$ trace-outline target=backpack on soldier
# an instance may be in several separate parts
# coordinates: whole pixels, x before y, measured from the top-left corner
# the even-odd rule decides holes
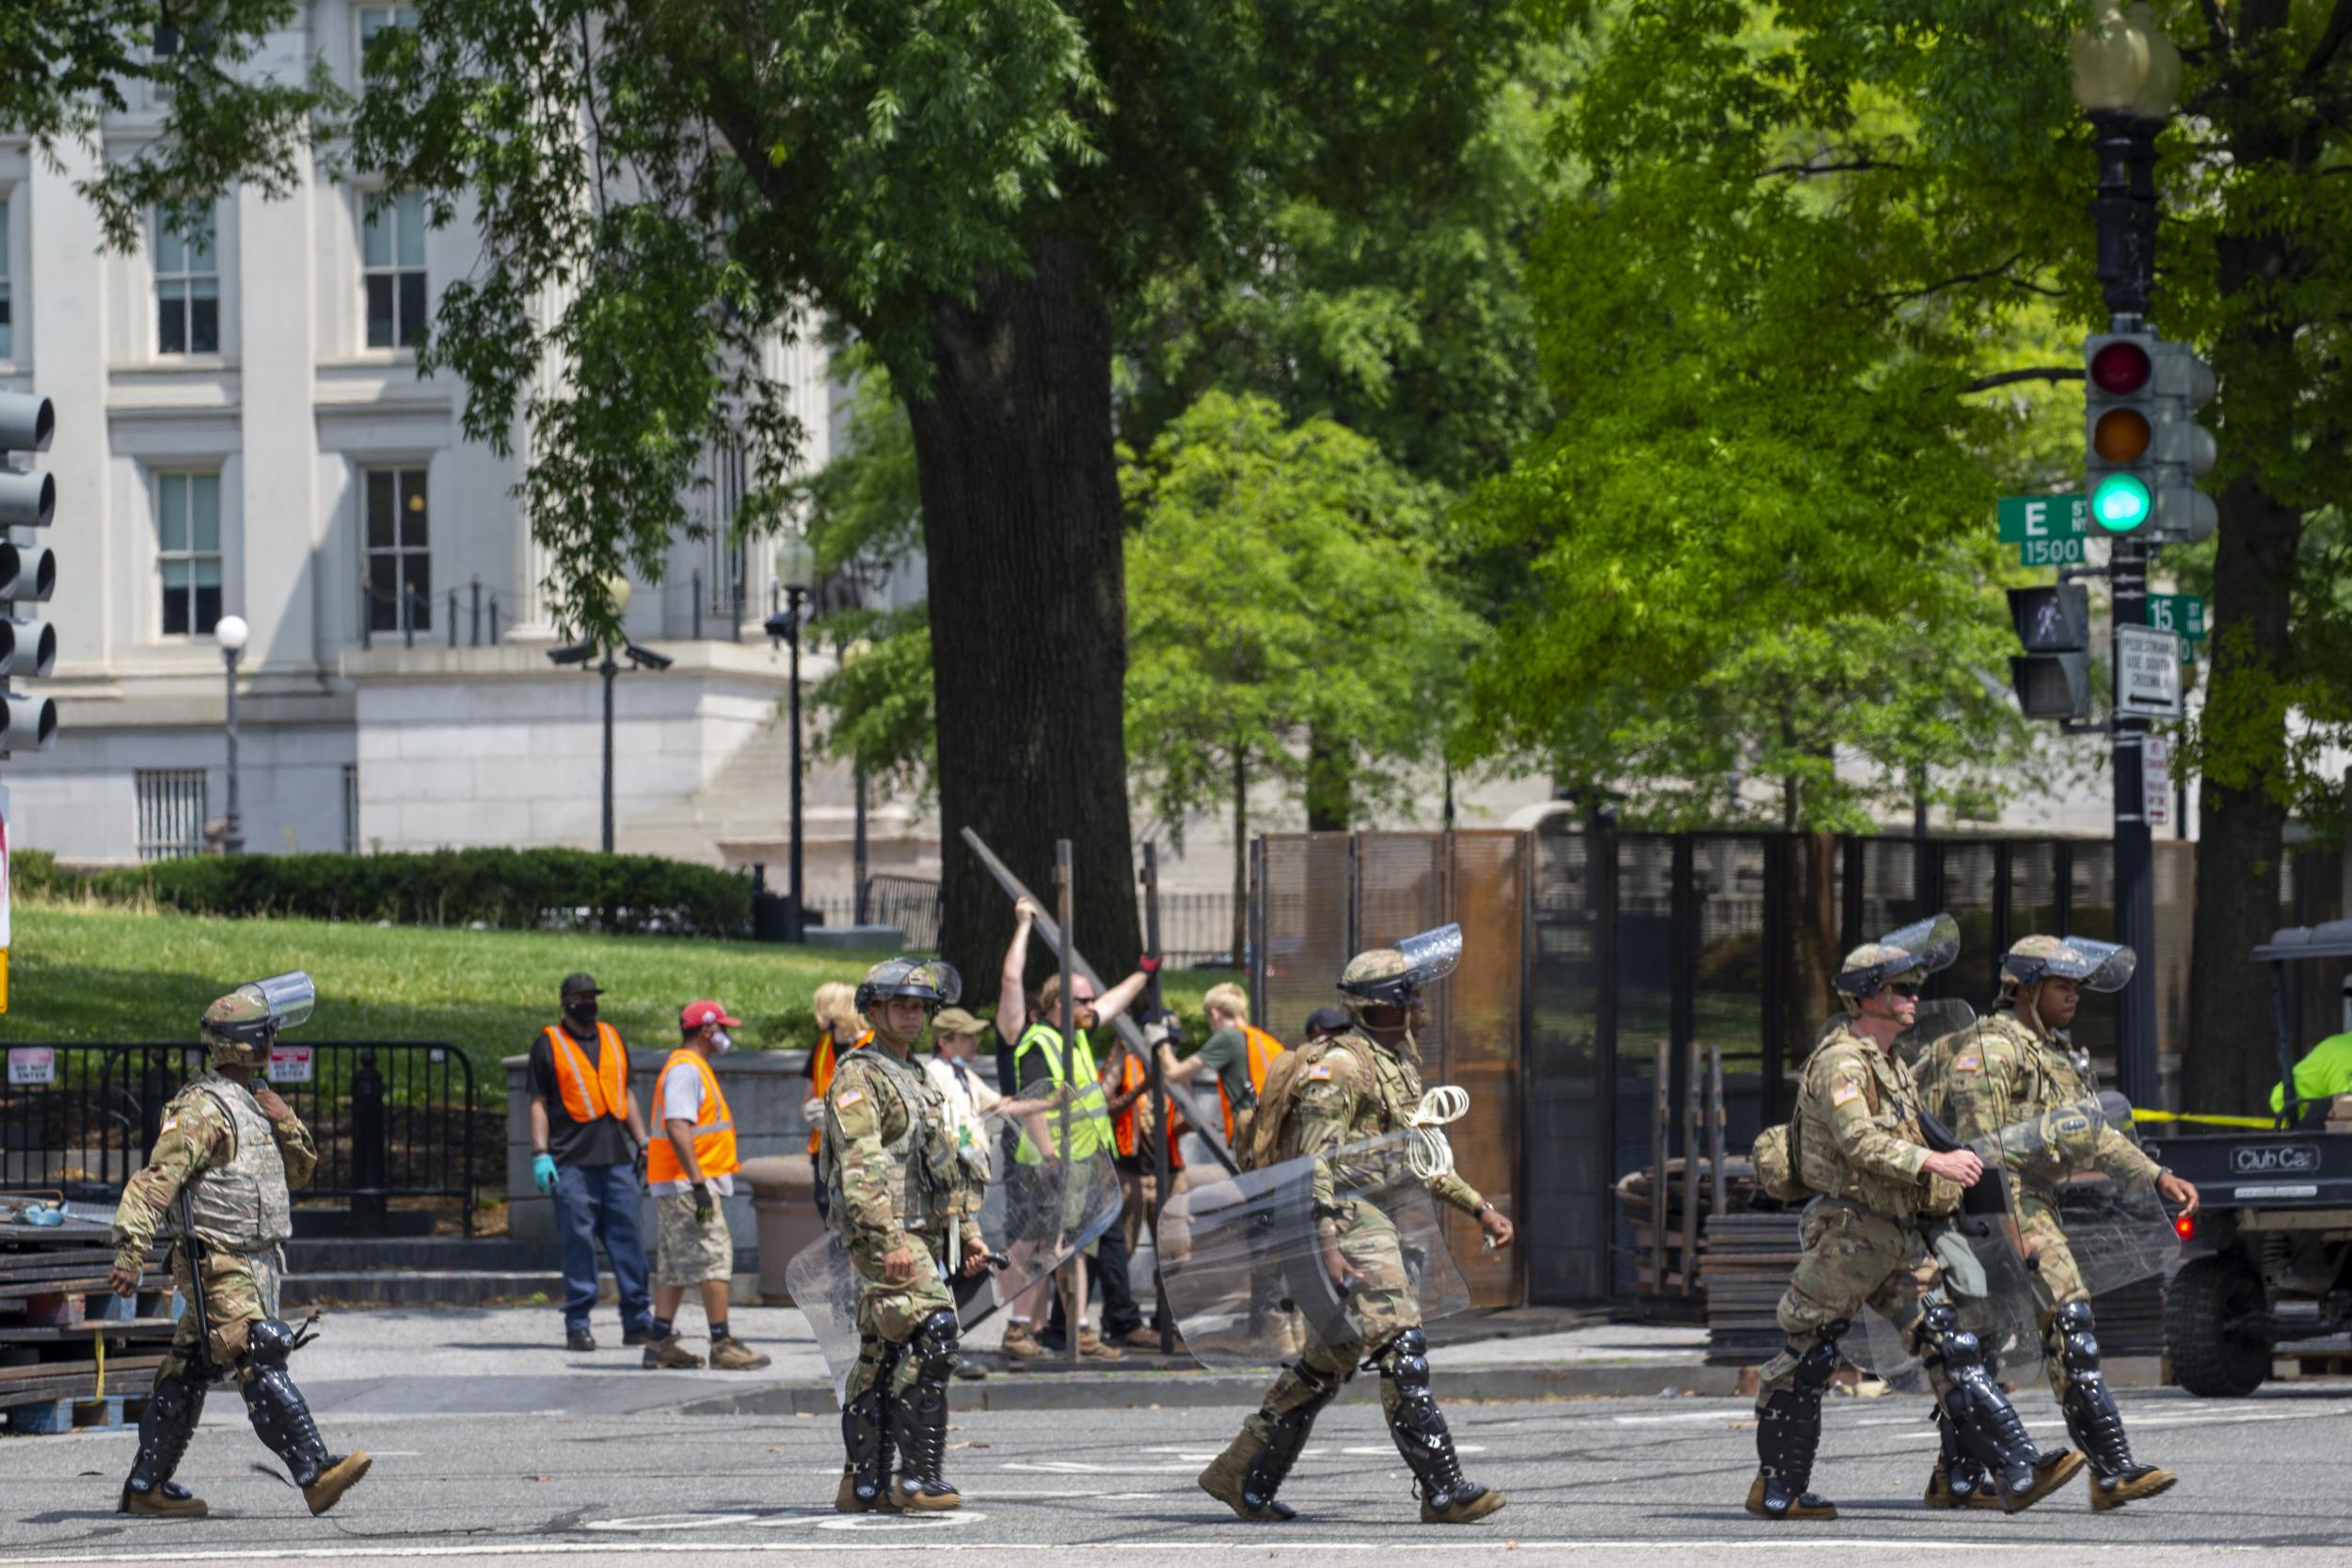
[[[1335,1041],[1326,1037],[1278,1054],[1269,1064],[1258,1104],[1240,1131],[1233,1151],[1238,1167],[1245,1172],[1264,1168],[1281,1161],[1286,1132],[1295,1127],[1295,1089],[1307,1066],[1320,1059]]]
[[[1799,1176],[1801,1154],[1795,1117],[1791,1121],[1763,1130],[1754,1142],[1751,1156],[1759,1188],[1771,1196],[1784,1203],[1794,1203],[1814,1196]]]

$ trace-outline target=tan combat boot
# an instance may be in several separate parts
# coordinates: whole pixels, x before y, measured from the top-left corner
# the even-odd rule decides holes
[[[118,1513],[137,1516],[168,1517],[205,1517],[209,1511],[204,1501],[175,1483],[167,1482],[146,1492],[134,1491],[126,1485],[118,1505]]]
[[[1078,1332],[1078,1348],[1081,1359],[1108,1362],[1123,1360],[1123,1352],[1104,1342],[1091,1328],[1081,1327]]]
[[[315,1515],[323,1514],[335,1506],[344,1495],[367,1474],[372,1465],[372,1457],[364,1450],[358,1450],[338,1461],[302,1490],[310,1512]]]
[[[2170,1489],[2179,1480],[2175,1473],[2161,1468],[2150,1467],[2134,1474],[2114,1478],[2102,1478],[2093,1470],[2089,1477],[2091,1506],[2094,1512],[2104,1512],[2122,1507],[2126,1503],[2150,1497]]]
[[[1250,1467],[1266,1446],[1263,1440],[1245,1430],[1196,1479],[1201,1490],[1228,1506],[1238,1517],[1254,1522],[1278,1522],[1294,1518],[1295,1511],[1270,1497],[1255,1507],[1245,1497],[1245,1487]]]
[[[1000,1353],[1009,1358],[1018,1360],[1031,1360],[1042,1358],[1047,1353],[1038,1340],[1032,1324],[1022,1322],[1008,1323],[1000,1346]]]
[[[753,1350],[737,1339],[732,1338],[716,1342],[711,1348],[709,1366],[715,1370],[754,1370],[768,1368],[771,1363],[771,1356]]]
[[[1424,1524],[1468,1524],[1484,1518],[1505,1506],[1505,1497],[1499,1490],[1485,1488],[1467,1497],[1455,1497],[1443,1509],[1436,1508],[1425,1495],[1420,1503],[1420,1519]]]

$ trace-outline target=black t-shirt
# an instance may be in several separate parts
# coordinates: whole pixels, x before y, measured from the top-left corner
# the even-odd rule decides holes
[[[527,1073],[530,1091],[547,1103],[549,1128],[549,1150],[559,1166],[617,1165],[632,1162],[637,1148],[621,1117],[599,1117],[586,1122],[575,1120],[564,1103],[555,1073],[554,1049],[544,1030],[535,1037],[530,1052]],[[583,1041],[572,1037],[593,1067],[601,1068],[601,1048],[596,1037]]]

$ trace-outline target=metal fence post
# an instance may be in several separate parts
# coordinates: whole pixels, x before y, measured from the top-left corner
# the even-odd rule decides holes
[[[472,646],[480,646],[482,642],[483,585],[478,573],[470,578],[470,614],[469,641]]]
[[[382,1074],[376,1065],[376,1052],[366,1048],[351,1078],[352,1177],[351,1227],[354,1236],[373,1237],[385,1234],[388,1211],[389,1131]]]
[[[453,649],[458,646],[458,591],[453,587],[448,592],[447,631],[448,646]]]
[[[701,569],[697,567],[691,572],[691,639],[698,641],[703,638],[703,595],[704,580]]]

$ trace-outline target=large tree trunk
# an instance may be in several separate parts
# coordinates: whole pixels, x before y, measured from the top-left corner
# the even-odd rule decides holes
[[[1050,237],[1034,246],[1031,277],[984,281],[974,309],[945,299],[932,311],[932,385],[909,402],[925,527],[937,722],[946,957],[991,989],[1011,925],[1011,905],[959,837],[970,825],[1052,909],[1056,838],[1073,840],[1076,940],[1109,985],[1130,971],[1139,942],[1123,747],[1124,612],[1120,505],[1113,458],[1110,317],[1089,290],[1082,245]],[[1041,978],[1051,962],[1040,943],[1032,953],[1031,978]]]
[[[1244,966],[1248,947],[1248,840],[1247,747],[1237,745],[1232,761],[1233,804],[1233,864],[1231,909],[1231,950],[1235,966]]]
[[[2237,471],[2221,492],[2213,590],[2213,658],[2203,711],[2210,752],[2201,786],[2183,1110],[2207,1114],[2261,1113],[2277,1076],[2267,975],[2248,955],[2278,925],[2285,807],[2275,791],[2286,772],[2284,714],[2271,696],[2286,670],[2302,511],[2273,497],[2259,467]],[[2245,305],[2294,269],[2292,214],[2280,225],[2218,242],[2219,287],[2225,302],[2237,302],[2214,356],[2225,386],[2236,370],[2249,385],[2278,387],[2280,367],[2293,362],[2293,324],[2276,315],[2257,316]],[[2288,451],[2293,401],[2273,396],[2233,400],[2223,438],[2235,430],[2256,450]],[[2244,135],[2244,144],[2257,165],[2287,156],[2288,144],[2266,129]],[[2272,28],[2283,24],[2283,5],[2249,7],[2247,25]]]

